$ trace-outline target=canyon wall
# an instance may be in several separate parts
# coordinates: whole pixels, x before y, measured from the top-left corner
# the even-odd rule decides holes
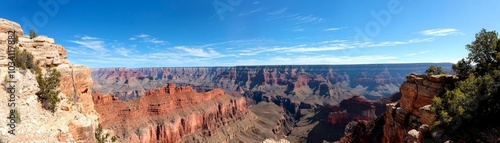
[[[458,77],[449,75],[425,75],[409,74],[405,83],[402,84],[400,88],[402,95],[401,100],[397,103],[387,104],[387,109],[385,115],[383,116],[385,123],[383,129],[384,135],[381,142],[396,143],[412,140],[419,142],[421,142],[426,138],[431,138],[423,136],[428,134],[429,127],[434,122],[435,118],[433,114],[430,110],[430,105],[431,107],[433,97],[444,94],[445,90],[445,87],[449,87],[453,86],[453,83],[458,80]]]
[[[242,94],[246,92],[260,91],[268,93],[273,92],[284,95],[294,95],[301,96],[302,100],[312,95],[324,100],[320,104],[326,103],[331,104],[337,104],[344,99],[357,95],[362,95],[369,99],[377,99],[391,95],[399,90],[399,85],[403,83],[405,79],[405,75],[412,72],[423,73],[430,64],[385,64],[363,65],[312,65],[302,66],[298,65],[282,66],[247,66],[225,67],[160,68],[114,68],[92,69],[92,76],[95,82],[94,89],[101,93],[112,93],[120,99],[124,100],[137,98],[148,90],[156,89],[165,85],[169,82],[189,85],[199,91],[204,91],[216,88],[220,88],[226,91],[235,92]],[[435,63],[436,66],[442,66],[447,70],[451,68],[451,64],[439,63]]]
[[[431,132],[430,127],[435,120],[435,116],[431,111],[432,97],[444,94],[446,88],[451,88],[458,79],[458,77],[451,75],[432,75],[410,74],[406,76],[407,80],[400,86],[401,95],[401,99],[397,102],[386,104],[386,111],[380,116],[372,122],[368,123],[356,121],[348,124],[354,123],[351,125],[346,127],[346,130],[352,130],[339,141],[343,143],[356,142],[375,142],[390,143],[413,142],[417,143],[426,142],[444,142],[444,140],[438,140],[443,138],[443,134],[437,130]]]
[[[56,106],[56,111],[53,113],[42,108],[42,106],[36,94],[39,90],[36,75],[29,70],[16,69],[14,76],[16,93],[15,94],[16,109],[20,116],[20,121],[15,128],[16,136],[7,132],[11,129],[9,126],[0,126],[0,142],[6,141],[11,142],[95,142],[94,130],[98,123],[98,116],[96,112],[92,101],[91,90],[93,82],[90,74],[90,68],[80,65],[69,64],[64,47],[55,43],[54,39],[45,36],[41,36],[31,39],[26,35],[24,35],[20,25],[14,22],[0,18],[0,77],[7,77],[9,61],[7,53],[7,45],[8,31],[15,31],[18,38],[18,43],[14,44],[21,50],[25,50],[34,56],[34,61],[40,61],[39,66],[45,74],[45,67],[54,67],[61,73],[59,90],[62,92],[57,96],[62,100]],[[0,109],[0,123],[5,125],[9,122],[8,119],[10,109],[7,105],[9,95],[6,91],[6,87],[11,85],[5,81],[7,78],[2,81],[2,90],[0,90],[0,106],[5,106]]]
[[[101,117],[100,120],[104,128],[113,130],[115,135],[122,141],[127,142],[231,142],[235,142],[239,141],[248,142],[259,142],[269,138],[277,138],[277,132],[271,132],[272,129],[264,129],[268,128],[258,124],[259,117],[250,112],[247,107],[245,98],[226,94],[220,89],[216,89],[202,93],[198,93],[188,86],[177,87],[174,83],[170,83],[165,87],[149,91],[137,99],[129,101],[122,101],[111,95],[93,93],[93,99],[97,110]]]

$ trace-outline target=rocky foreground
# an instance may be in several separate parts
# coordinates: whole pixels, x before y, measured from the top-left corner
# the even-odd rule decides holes
[[[26,35],[24,35],[20,25],[14,22],[0,18],[0,77],[7,77],[8,71],[9,61],[7,53],[8,43],[7,44],[8,31],[15,31],[19,41],[15,45],[21,50],[25,50],[29,52],[34,56],[34,60],[40,60],[39,66],[44,72],[46,67],[55,67],[61,74],[60,91],[62,92],[58,95],[61,100],[57,105],[55,113],[43,109],[35,93],[39,91],[38,84],[34,73],[29,70],[16,70],[15,77],[16,82],[15,87],[16,91],[15,96],[16,108],[19,113],[21,121],[15,126],[15,135],[8,133],[11,128],[7,126],[9,113],[10,109],[7,104],[9,95],[6,90],[8,84],[2,79],[0,94],[0,124],[0,142],[95,142],[94,130],[97,126],[99,117],[94,108],[91,93],[93,81],[92,81],[89,68],[82,65],[78,65],[70,64],[67,58],[66,51],[61,45],[55,44],[54,39],[45,36],[41,36],[31,39]]]

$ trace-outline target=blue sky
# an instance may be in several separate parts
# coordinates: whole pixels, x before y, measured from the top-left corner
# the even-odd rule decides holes
[[[188,0],[178,1],[168,0],[139,2],[126,0],[118,1],[38,0],[1,0],[0,5],[0,17],[20,23],[25,33],[31,28],[36,30],[38,34],[51,37],[66,48],[71,63],[86,65],[93,68],[108,67],[179,67],[214,66],[301,64],[346,64],[391,63],[442,62],[454,62],[468,54],[464,46],[474,40],[474,35],[482,29],[493,30],[500,30],[500,19],[497,11],[500,1],[492,0],[454,0],[433,1],[429,0],[390,0],[372,1],[350,0],[319,0],[315,1],[287,0],[264,1],[260,0],[208,0],[200,1]]]

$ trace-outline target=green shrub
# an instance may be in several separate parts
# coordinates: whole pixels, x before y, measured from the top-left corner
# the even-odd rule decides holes
[[[427,73],[425,74],[432,75],[436,73],[436,70],[434,65],[430,65],[426,71],[424,72]]]
[[[53,112],[57,111],[56,110],[56,106],[57,104],[60,100],[57,95],[61,92],[57,89],[60,85],[60,81],[59,77],[62,75],[55,69],[46,68],[47,72],[45,76],[42,74],[41,70],[37,70],[37,81],[39,85],[40,91],[37,93],[38,97],[42,104],[44,108]]]
[[[32,39],[36,37],[37,37],[37,33],[32,29],[30,29],[30,34],[29,35],[30,39]]]
[[[431,75],[447,74],[446,70],[445,72],[444,70],[441,66],[435,67],[434,65],[430,65],[426,71],[425,72],[426,74]]]
[[[460,81],[456,82],[454,88],[446,89],[446,93],[434,97],[432,105],[432,110],[436,116],[436,121],[433,126],[444,129],[445,133],[456,139],[460,142],[475,142],[481,139],[490,138],[490,139],[499,137],[489,133],[489,131],[495,131],[500,129],[500,124],[497,120],[496,116],[500,115],[500,45],[498,35],[495,31],[487,31],[483,29],[476,35],[476,39],[470,44],[466,45],[466,49],[470,51],[469,56],[453,65],[453,70],[459,76]]]
[[[97,143],[105,143],[108,139],[110,135],[111,134],[107,133],[104,136],[103,133],[103,129],[101,124],[98,124],[98,128],[95,131],[95,136]],[[114,136],[112,137],[111,138],[111,142],[114,142],[118,139],[116,138],[118,137]]]
[[[34,72],[39,69],[38,64],[40,62],[34,62],[34,56],[25,49],[22,51],[21,52],[17,46],[15,48],[15,57],[13,63],[14,61],[15,66],[24,70],[28,69]]]

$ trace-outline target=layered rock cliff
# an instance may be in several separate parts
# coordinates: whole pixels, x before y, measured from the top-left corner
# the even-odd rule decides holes
[[[397,93],[392,96],[375,101],[367,99],[361,96],[355,96],[351,98],[343,100],[338,106],[329,106],[329,105],[322,107],[320,112],[314,117],[320,118],[320,122],[315,126],[311,129],[307,138],[307,142],[330,142],[352,140],[357,140],[354,142],[360,142],[359,137],[367,137],[372,135],[364,132],[372,126],[372,121],[385,112],[385,104],[393,102],[399,100],[401,94]],[[345,135],[349,139],[343,139]]]
[[[435,120],[435,115],[430,111],[433,97],[444,94],[446,88],[451,88],[458,79],[456,76],[448,75],[427,75],[413,74],[413,73],[406,76],[407,80],[400,86],[401,95],[401,99],[397,102],[386,104],[386,112],[372,122],[367,124],[362,122],[356,122],[352,125],[346,127],[346,131],[349,128],[353,130],[341,139],[341,142],[380,142],[387,143],[416,142],[442,142],[445,140],[438,140],[444,136],[438,132],[440,131],[431,132],[430,127]]]
[[[405,83],[402,84],[400,88],[402,95],[401,100],[397,103],[387,104],[387,109],[385,115],[383,116],[385,123],[383,128],[384,135],[381,142],[401,142],[411,140],[422,142],[426,137],[423,135],[429,134],[428,130],[430,125],[434,122],[435,118],[433,113],[431,113],[430,108],[434,96],[444,94],[446,86],[447,87],[453,86],[453,83],[459,79],[455,76],[447,75],[434,75],[430,76],[426,75],[409,74]]]
[[[21,121],[16,125],[15,130],[16,136],[7,132],[12,129],[7,126],[0,126],[0,142],[84,142],[95,142],[94,130],[97,125],[98,116],[95,112],[91,94],[91,89],[93,82],[90,75],[90,69],[86,66],[69,64],[66,55],[66,51],[61,45],[55,44],[54,40],[45,36],[41,36],[31,39],[28,36],[24,35],[20,25],[14,22],[0,18],[0,77],[5,78],[8,73],[8,65],[9,61],[7,53],[7,45],[8,31],[15,31],[19,41],[15,45],[21,50],[25,50],[31,53],[34,57],[34,61],[40,61],[40,66],[44,72],[46,67],[52,66],[61,72],[60,83],[60,89],[61,93],[58,95],[61,100],[57,105],[55,113],[43,109],[35,93],[39,91],[38,84],[34,73],[29,70],[16,69],[15,75],[15,87],[16,91],[15,95],[16,109],[20,116]],[[2,80],[2,90],[0,90],[0,105],[5,107],[0,108],[0,123],[7,125],[10,108],[7,105],[9,95],[5,89],[9,84]]]
[[[100,121],[104,127],[113,130],[115,135],[124,142],[232,142],[238,141],[249,142],[256,142],[265,140],[267,138],[277,138],[278,130],[267,129],[262,125],[257,124],[257,121],[261,121],[259,117],[250,112],[247,107],[245,98],[225,94],[222,90],[216,89],[203,93],[198,93],[189,86],[176,87],[174,83],[169,83],[167,86],[146,92],[143,96],[135,100],[127,101],[122,101],[111,95],[97,94],[93,94],[94,103],[97,110],[101,116]]]
[[[120,99],[124,100],[137,98],[146,91],[158,88],[165,85],[169,82],[173,82],[177,84],[189,84],[195,89],[201,91],[220,88],[226,91],[233,91],[243,94],[246,92],[261,91],[266,93],[273,92],[289,95],[296,95],[305,98],[313,94],[324,101],[319,103],[337,104],[344,99],[357,95],[362,95],[370,99],[377,99],[391,95],[399,90],[399,85],[404,82],[406,74],[413,72],[423,73],[429,64],[380,64],[378,65],[344,65],[276,66],[247,66],[225,67],[204,67],[182,68],[114,68],[92,69],[92,76],[95,81],[95,85],[94,89],[101,93],[112,93]],[[442,66],[446,69],[450,69],[452,64],[435,64]]]

